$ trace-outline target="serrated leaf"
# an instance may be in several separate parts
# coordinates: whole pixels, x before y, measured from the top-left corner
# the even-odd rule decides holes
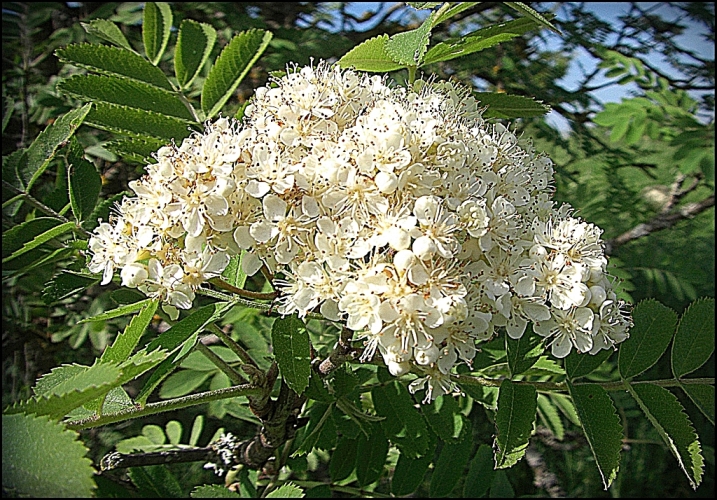
[[[356,469],[357,479],[360,485],[364,487],[377,481],[384,469],[384,465],[387,458],[389,447],[388,441],[378,423],[371,424],[371,434],[367,437],[360,433],[358,438],[357,455]]]
[[[158,299],[152,299],[143,307],[137,315],[132,318],[130,322],[122,333],[118,334],[113,344],[106,349],[99,360],[102,362],[115,362],[119,363],[127,360],[137,345],[142,335],[152,319],[159,303]]]
[[[284,484],[278,488],[270,492],[265,498],[304,498],[304,493],[302,489],[294,484],[290,482]]]
[[[111,21],[103,19],[95,19],[87,23],[80,23],[87,33],[94,35],[107,41],[121,48],[132,51],[133,50],[125,36],[117,25]]]
[[[329,471],[332,482],[336,482],[347,478],[354,470],[357,458],[357,452],[358,440],[342,437],[338,442],[336,448],[332,453],[329,463]]]
[[[486,494],[490,488],[495,474],[493,466],[493,453],[490,447],[485,444],[481,444],[471,462],[470,468],[465,482],[463,496],[465,498],[479,498]]]
[[[473,443],[472,439],[466,439],[455,443],[444,443],[443,447],[436,461],[430,484],[430,497],[435,498],[449,496],[464,473],[472,454],[473,448]]]
[[[2,265],[44,244],[51,240],[68,232],[77,227],[74,222],[67,222],[56,226],[36,236],[31,240],[24,243],[22,247],[18,249],[6,257],[2,257]]]
[[[206,114],[207,119],[214,117],[221,109],[253,65],[267,47],[272,37],[270,32],[258,29],[251,29],[237,34],[222,51],[216,60],[207,77],[204,84],[201,97],[201,103],[202,109]]]
[[[691,400],[713,425],[715,425],[715,385],[695,384],[682,384],[681,387]]]
[[[557,440],[562,441],[564,437],[564,427],[559,414],[556,408],[548,397],[542,394],[538,394],[537,403],[538,415]]]
[[[553,403],[570,422],[577,426],[581,426],[580,421],[574,406],[571,399],[567,396],[562,394],[556,393],[550,394],[550,398]]]
[[[307,424],[302,431],[303,439],[297,449],[292,456],[301,456],[311,452],[317,444],[325,425],[331,419],[331,415],[334,407],[332,404],[328,404],[321,402],[315,402],[308,411],[306,416],[309,420]]]
[[[495,459],[496,469],[511,467],[522,458],[528,445],[536,415],[537,403],[537,392],[534,386],[528,385],[518,385],[506,379],[500,385],[495,422],[497,433],[496,438]]]
[[[411,494],[422,484],[429,466],[433,460],[437,442],[435,436],[429,435],[430,442],[424,455],[417,458],[411,458],[402,452],[398,458],[391,482],[391,492],[396,496],[403,496]]]
[[[232,255],[228,264],[222,273],[222,277],[226,282],[235,287],[241,289],[244,287],[247,277],[246,273],[243,271],[241,263],[242,259],[246,252],[243,249],[239,255]]]
[[[156,162],[152,156],[156,151],[167,144],[167,140],[157,139],[150,137],[136,138],[132,138],[122,139],[109,142],[104,146],[110,151],[116,154],[126,160],[147,164]]]
[[[524,373],[536,363],[545,350],[542,344],[543,339],[539,336],[533,333],[532,328],[528,326],[522,337],[518,339],[514,339],[507,335],[505,336],[506,354],[511,377]]]
[[[170,140],[174,139],[178,142],[190,135],[192,129],[190,128],[191,122],[149,111],[101,102],[93,103],[93,108],[86,118],[86,123],[100,129],[120,134],[128,135],[142,139],[148,136]]]
[[[135,467],[128,469],[128,475],[138,490],[140,497],[169,498],[179,498],[184,496],[181,485],[177,479],[167,466],[163,465],[151,465],[153,466]]]
[[[207,24],[194,21],[189,19],[185,19],[181,23],[175,50],[174,63],[175,74],[179,84],[182,89],[188,88],[192,83],[201,70],[210,55],[216,40],[216,32],[213,27]]]
[[[443,22],[460,13],[473,7],[480,2],[456,2],[454,3],[446,3],[449,5],[446,10],[440,9],[437,12],[437,16],[433,23],[433,27]]]
[[[408,66],[420,66],[426,53],[433,24],[434,15],[432,12],[419,28],[394,35],[389,38],[385,45],[385,49],[388,55],[397,63]]]
[[[602,350],[593,356],[585,353],[579,353],[576,351],[571,351],[569,355],[565,358],[564,363],[565,371],[571,381],[589,374],[595,370],[604,362],[609,358],[612,353],[612,350]]]
[[[672,347],[671,356],[673,374],[677,379],[696,370],[709,360],[715,348],[715,298],[704,298],[692,303],[682,315],[679,322]]]
[[[309,335],[304,322],[296,316],[290,316],[283,318],[276,319],[272,327],[272,343],[279,370],[288,386],[298,394],[302,393],[308,386],[311,373],[311,359]]]
[[[505,2],[506,5],[512,8],[517,11],[522,15],[528,17],[533,20],[537,23],[543,26],[548,28],[552,31],[558,34],[562,34],[548,19],[527,5],[521,2]]]
[[[353,68],[359,71],[376,72],[387,72],[401,69],[405,66],[394,61],[386,50],[386,44],[389,38],[388,35],[380,35],[363,42],[352,49],[343,56],[337,63],[341,68]]]
[[[115,76],[93,75],[76,75],[61,81],[56,88],[61,92],[78,98],[95,102],[98,101],[150,111],[191,121],[195,121],[193,115],[177,95],[166,90],[140,81]]]
[[[195,487],[190,494],[190,498],[242,498],[241,495],[223,486],[216,484],[210,485],[203,485]]]
[[[148,298],[134,303],[121,306],[94,316],[79,321],[78,324],[97,321],[103,321],[133,313],[149,305],[155,299],[150,299]]]
[[[49,305],[55,302],[62,300],[90,287],[100,281],[98,278],[75,273],[71,271],[62,271],[56,275],[45,285],[42,295],[43,302]]]
[[[573,385],[568,382],[568,388],[585,434],[602,478],[605,490],[611,485],[618,472],[622,445],[623,430],[611,399],[605,390],[597,384],[589,384]]]
[[[426,53],[425,58],[422,64],[425,65],[450,60],[477,52],[494,46],[505,41],[510,40],[520,35],[509,33],[502,33],[490,37],[474,36],[463,37],[457,40],[448,42],[442,42],[434,46]]]
[[[76,219],[81,222],[91,216],[97,204],[102,185],[101,177],[94,165],[84,158],[84,150],[74,136],[71,141],[70,147],[67,158],[67,171],[69,196],[71,207]]]
[[[3,491],[13,492],[16,496],[41,497],[92,497],[96,488],[93,478],[95,472],[90,459],[85,456],[88,450],[79,439],[79,435],[75,432],[64,428],[64,426],[47,418],[27,415],[2,415],[2,475]]]
[[[621,376],[626,379],[639,375],[655,364],[666,350],[673,336],[677,322],[677,314],[671,309],[653,299],[649,299],[639,303],[633,310],[634,327],[630,330],[630,337],[620,345],[618,359],[618,366]]]
[[[421,405],[421,411],[425,417],[432,431],[444,442],[451,443],[455,443],[466,438],[469,427],[468,421],[461,412],[459,406],[454,397],[447,395],[443,395],[438,397],[429,404],[425,404]]]
[[[27,150],[24,162],[17,165],[18,177],[24,190],[28,191],[45,170],[60,149],[64,147],[85,119],[92,105],[88,104],[71,111],[62,116],[40,133]]]
[[[37,236],[59,225],[60,221],[54,218],[46,217],[38,217],[14,226],[2,234],[2,255],[3,259],[11,255]]]
[[[156,66],[159,62],[166,48],[171,31],[173,18],[171,10],[168,4],[164,2],[146,2],[145,5],[143,19],[142,34],[145,52],[149,60]]]
[[[704,462],[698,437],[690,420],[676,397],[668,390],[654,384],[631,384],[629,390],[645,414],[661,436],[665,443],[677,460],[681,468],[688,478],[692,487],[696,490],[702,480]]]
[[[413,405],[413,400],[404,386],[399,381],[393,380],[386,384],[372,389],[372,397],[377,414],[386,417],[380,423],[386,436],[400,449],[402,453],[413,458],[426,454],[428,444],[426,438],[428,431],[423,417]]]
[[[122,76],[147,83],[168,90],[173,90],[169,81],[162,70],[153,65],[141,56],[133,52],[121,48],[94,44],[73,44],[55,51],[57,56],[62,62],[69,63],[99,73]]]
[[[542,116],[550,111],[550,107],[545,105],[540,102],[528,97],[499,93],[484,92],[474,92],[474,97],[479,100],[482,105],[487,105],[488,107],[483,116],[487,118],[522,118]]]

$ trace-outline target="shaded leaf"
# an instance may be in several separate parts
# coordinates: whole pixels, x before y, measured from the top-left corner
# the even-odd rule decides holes
[[[216,60],[205,81],[202,92],[201,99],[202,110],[206,113],[206,119],[211,118],[217,114],[231,96],[248,71],[265,50],[273,36],[270,32],[258,29],[251,29],[237,34],[222,51]]]
[[[489,37],[475,36],[463,37],[457,40],[450,42],[442,42],[431,48],[426,54],[423,64],[431,64],[449,60],[474,53],[496,45],[502,42],[510,40],[518,36],[517,34],[507,33],[503,33]]]
[[[103,19],[94,19],[87,23],[80,23],[87,33],[94,35],[124,49],[132,51],[133,50],[125,36],[117,25],[111,21]]]
[[[124,305],[89,318],[86,318],[78,322],[78,324],[97,321],[102,321],[122,316],[133,313],[149,305],[155,299],[145,299],[138,302]]]
[[[377,414],[387,417],[380,422],[386,436],[400,449],[402,453],[413,458],[426,454],[428,444],[426,437],[428,433],[424,418],[413,405],[413,401],[407,390],[400,382],[393,380],[382,386],[373,388],[371,392],[373,401]]]
[[[105,146],[108,150],[116,154],[126,160],[146,164],[157,163],[152,156],[158,149],[167,144],[167,140],[158,139],[150,137],[137,138],[137,137],[109,141]]]
[[[128,470],[128,474],[132,482],[138,489],[141,497],[167,498],[178,498],[184,496],[181,485],[177,479],[167,466],[163,465],[154,465],[142,467],[133,467]]]
[[[421,405],[421,410],[432,431],[443,441],[449,443],[454,443],[462,440],[467,436],[467,432],[470,428],[469,422],[461,412],[458,404],[455,398],[449,395],[444,395],[438,397],[429,404],[425,404]]]
[[[95,166],[84,158],[84,150],[77,140],[73,136],[67,158],[69,199],[73,213],[78,221],[83,221],[91,216],[97,204],[102,185],[101,177]]]
[[[332,482],[336,482],[347,478],[354,470],[357,458],[357,452],[358,440],[343,437],[339,440],[335,449],[332,453],[329,463],[329,471]]]
[[[564,437],[564,427],[558,411],[549,398],[542,394],[538,394],[537,401],[538,416],[540,417],[544,424],[559,441],[562,441]]]
[[[496,440],[495,460],[496,468],[507,468],[512,466],[522,458],[528,445],[536,415],[537,403],[537,393],[535,387],[530,385],[518,385],[506,379],[501,384],[499,391],[495,421],[497,431]]]
[[[294,484],[290,482],[288,482],[276,489],[267,494],[265,498],[304,498],[304,493],[302,489]]]
[[[216,40],[216,32],[212,26],[204,23],[199,23],[190,19],[186,19],[181,22],[175,51],[174,62],[175,75],[181,88],[185,89],[189,87],[201,70],[212,51]]]
[[[224,486],[216,484],[210,485],[203,485],[195,487],[190,494],[190,498],[242,498],[242,496]]]
[[[524,3],[520,2],[505,2],[505,4],[517,11],[522,15],[528,17],[533,20],[537,23],[543,26],[548,28],[552,31],[558,34],[562,34],[547,18],[530,7]]]
[[[170,375],[164,382],[159,392],[159,397],[163,399],[169,399],[184,396],[192,392],[201,386],[212,374],[211,372],[199,372],[191,370],[181,370]]]
[[[487,118],[518,118],[542,116],[550,111],[550,107],[540,102],[528,97],[500,93],[484,92],[474,92],[474,97],[480,101],[480,104],[489,106],[483,116]]]
[[[471,8],[480,3],[481,2],[455,2],[453,3],[448,3],[449,7],[444,11],[440,12],[443,9],[439,9],[440,14],[433,22],[434,27],[439,24],[462,12]],[[426,3],[432,3],[431,1]]]
[[[52,421],[47,418],[27,415],[2,415],[2,475],[3,491],[13,491],[17,496],[42,497],[92,497],[96,487],[93,478],[95,473],[90,459],[85,457],[88,451],[79,438],[78,433],[65,429],[63,425]]]
[[[396,496],[402,496],[411,494],[422,484],[426,473],[430,464],[433,460],[436,447],[436,439],[432,434],[426,438],[431,438],[431,442],[427,448],[426,452],[422,457],[413,458],[403,453],[399,455],[391,482],[391,492]]]
[[[384,465],[388,454],[389,444],[379,424],[373,423],[371,426],[371,434],[367,437],[360,433],[358,438],[357,455],[356,471],[359,484],[363,487],[375,482],[380,476],[384,469]]]
[[[66,222],[53,227],[42,233],[32,238],[34,239],[25,242],[21,247],[2,259],[3,264],[20,256],[59,236],[68,232],[77,227],[74,222]]]
[[[93,75],[77,75],[61,81],[56,87],[59,91],[77,98],[92,101],[98,101],[150,111],[187,120],[194,121],[194,117],[187,107],[176,95],[171,92],[143,82],[114,76]]]
[[[714,298],[703,298],[692,303],[682,315],[679,322],[672,347],[671,357],[673,374],[677,379],[696,370],[709,360],[715,349],[715,313],[714,308],[715,302]]]
[[[677,398],[668,390],[654,384],[631,384],[628,389],[645,414],[656,429],[678,462],[680,467],[687,476],[692,486],[696,490],[702,480],[704,462],[698,437],[691,422]]]
[[[341,68],[353,68],[360,71],[375,72],[388,72],[403,68],[402,64],[395,62],[386,50],[386,44],[389,38],[388,35],[380,35],[363,42],[352,49],[343,56],[337,63]]]
[[[611,399],[605,390],[597,384],[589,384],[573,385],[568,382],[569,390],[582,427],[596,462],[606,490],[612,483],[618,473],[622,444],[623,430]]]
[[[544,348],[541,337],[533,333],[531,326],[528,326],[522,337],[518,339],[514,339],[507,335],[505,337],[505,341],[507,360],[511,376],[512,377],[523,373],[533,366],[544,352]]]
[[[138,54],[121,48],[94,44],[72,44],[56,51],[57,56],[62,62],[69,63],[93,71],[105,74],[122,76],[144,82],[168,90],[172,90],[172,86],[162,70],[152,64]]]
[[[693,384],[682,384],[681,387],[693,402],[714,426],[715,424],[715,389],[714,385]]]
[[[569,378],[573,380],[591,373],[610,357],[613,351],[604,349],[594,355],[589,355],[575,351],[571,351],[569,355],[564,360],[565,371]]]
[[[62,300],[90,287],[100,281],[99,278],[80,274],[65,270],[56,275],[45,285],[42,295],[43,302],[49,305],[55,302]]]
[[[630,337],[620,345],[618,359],[618,366],[621,376],[626,379],[639,375],[655,364],[666,350],[669,343],[673,336],[677,322],[677,314],[670,308],[661,304],[652,298],[639,303],[633,310],[634,327],[630,330]]]
[[[173,18],[171,10],[168,4],[164,2],[146,2],[145,4],[142,28],[142,36],[146,54],[149,60],[156,66],[159,62],[166,48],[171,31]]]
[[[304,322],[296,316],[288,316],[288,317],[276,319],[272,327],[272,344],[280,372],[288,386],[298,394],[302,393],[308,386],[311,373],[311,356],[309,335]]]
[[[472,439],[466,439],[455,443],[444,443],[443,447],[436,461],[430,484],[430,496],[435,498],[449,496],[464,473],[472,454],[473,448],[473,443]]]
[[[465,482],[463,496],[465,498],[477,498],[481,497],[487,493],[491,486],[495,473],[493,465],[493,453],[490,446],[485,444],[481,444],[471,462],[469,471]]]
[[[91,112],[86,116],[86,122],[97,128],[120,134],[128,135],[144,139],[148,136],[170,140],[174,139],[178,142],[191,134],[190,122],[158,113],[96,101]]]

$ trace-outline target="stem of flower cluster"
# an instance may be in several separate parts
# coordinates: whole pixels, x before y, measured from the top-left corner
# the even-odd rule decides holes
[[[227,376],[233,385],[247,384],[248,382],[245,378],[232,367],[205,345],[201,342],[196,342],[196,349],[209,359],[214,364]]]

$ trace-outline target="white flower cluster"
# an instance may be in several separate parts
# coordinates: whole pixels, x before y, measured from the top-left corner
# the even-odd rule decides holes
[[[499,326],[513,339],[521,338],[530,322],[535,332],[546,338],[555,357],[565,357],[572,349],[591,354],[625,340],[632,321],[618,302],[605,272],[607,263],[597,227],[572,216],[569,207],[556,208],[551,200],[552,162],[503,126],[485,124],[476,100],[467,91],[451,83],[417,81],[412,88],[390,87],[382,77],[371,77],[321,63],[314,67],[295,68],[271,86],[258,89],[242,124],[222,118],[177,146],[160,148],[146,176],[130,185],[137,196],[123,200],[113,224],[101,224],[90,242],[92,272],[103,272],[105,284],[119,268],[123,285],[138,288],[151,297],[160,297],[169,307],[190,308],[197,286],[221,273],[232,255],[244,249],[243,268],[250,275],[264,266],[277,275],[280,314],[319,312],[329,320],[340,321],[365,340],[364,361],[379,351],[391,373],[397,376],[416,366],[426,374],[411,385],[413,391],[428,384],[427,400],[454,390],[449,372],[459,361],[470,363],[476,353],[476,341],[491,338]]]

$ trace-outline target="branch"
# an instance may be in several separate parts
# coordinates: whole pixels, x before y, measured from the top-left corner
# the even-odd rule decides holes
[[[353,332],[347,328],[343,328],[337,342],[329,356],[318,364],[318,371],[321,376],[325,376],[335,370],[347,361],[356,359],[360,353],[360,350],[353,347],[350,342]]]
[[[631,241],[648,235],[652,233],[672,227],[678,222],[685,219],[691,218],[715,205],[715,196],[712,195],[699,202],[690,203],[683,206],[671,213],[660,213],[647,222],[640,224],[620,235],[605,242],[605,252],[608,256],[613,253],[615,249]]]

